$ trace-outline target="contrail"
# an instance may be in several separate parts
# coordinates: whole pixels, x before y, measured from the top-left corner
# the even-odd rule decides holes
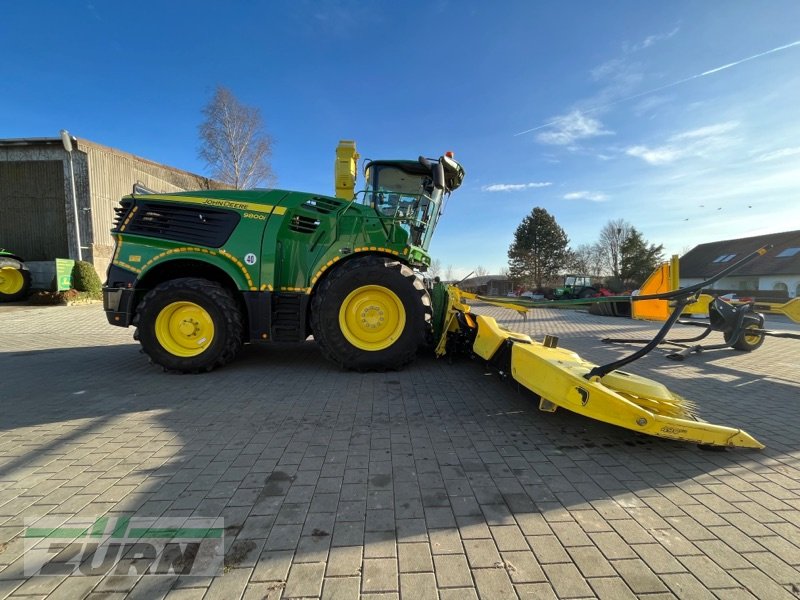
[[[679,85],[703,77],[713,74],[761,57],[800,45],[800,40],[798,40],[742,59],[737,61],[726,64],[659,87],[651,89],[605,104],[579,111],[585,114],[591,113],[608,107]],[[515,137],[555,125],[559,123],[559,119],[557,119],[533,128],[514,134]]]

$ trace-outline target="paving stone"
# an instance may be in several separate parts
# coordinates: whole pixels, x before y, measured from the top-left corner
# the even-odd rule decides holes
[[[434,573],[400,573],[400,593],[403,600],[438,600],[438,595]]]
[[[584,577],[588,578],[595,577],[610,577],[616,575],[616,572],[608,561],[596,547],[590,546],[583,546],[579,547],[570,547],[567,550],[573,562],[578,568]]]
[[[359,577],[325,577],[321,598],[324,600],[358,600],[360,597],[360,590],[361,582]]]
[[[520,529],[515,525],[509,525],[507,526],[495,526],[490,528],[498,550],[503,551],[528,550],[529,547]]]
[[[252,581],[256,582],[271,581],[285,581],[288,574],[294,553],[292,549],[291,551],[264,551],[259,558],[253,571],[252,577]]]
[[[332,546],[343,546],[362,545],[364,542],[364,521],[352,522],[341,522],[337,521],[334,527],[334,533],[332,541]]]
[[[361,569],[362,553],[362,546],[353,546],[351,547],[332,547],[328,558],[326,574],[329,577],[358,575]]]
[[[490,568],[486,569],[474,569],[472,573],[475,580],[478,592],[481,600],[516,600],[517,596],[505,569],[499,568]]]
[[[479,516],[460,516],[456,517],[458,525],[458,529],[460,536],[464,539],[492,538],[492,534],[482,515]]]
[[[519,551],[503,552],[501,556],[504,567],[508,573],[511,580],[514,584],[525,583],[545,582],[546,578],[543,571],[534,555],[529,549],[525,551]]]
[[[396,535],[394,531],[377,531],[373,532],[367,531],[364,536],[364,558],[393,558],[397,557],[397,550]]]
[[[428,540],[427,528],[424,519],[399,519],[395,521],[396,525],[396,531],[397,539],[403,542],[419,542]]]
[[[562,564],[551,564],[543,565],[542,567],[550,583],[558,596],[568,598],[591,596],[591,590],[586,581],[575,566],[569,562]]]
[[[252,573],[252,569],[232,569],[224,574],[223,576],[215,577],[202,600],[228,600],[237,599],[241,597]]]
[[[362,590],[364,593],[371,592],[398,591],[398,573],[396,560],[392,559],[366,559],[363,561],[362,574]]]
[[[664,547],[659,544],[637,544],[632,546],[632,548],[654,573],[660,574],[671,573],[678,573],[686,571],[688,563],[684,560],[680,562],[669,553]],[[693,557],[680,557],[683,558],[695,558]],[[689,568],[690,572],[693,569]]]
[[[438,529],[434,530],[429,530],[428,534],[430,541],[432,554],[460,554],[464,553],[464,549],[457,531],[450,529]]]
[[[325,570],[325,564],[321,562],[319,563],[295,563],[291,567],[284,591],[284,596],[288,598],[295,597],[319,596],[322,589],[323,578]]]
[[[658,576],[650,570],[648,566],[642,561],[638,559],[623,559],[611,561],[614,568],[625,582],[635,594],[642,594],[662,592],[667,590]]]
[[[404,543],[398,545],[399,561],[399,568],[401,573],[412,572],[429,572],[433,570],[433,565],[429,543]]]
[[[536,556],[537,560],[542,564],[549,563],[559,563],[569,561],[569,556],[566,551],[561,545],[558,539],[555,535],[541,535],[537,536],[528,536],[526,540]]]
[[[677,574],[666,574],[662,576],[663,581],[678,598],[689,600],[706,600],[715,600],[715,595],[708,590],[696,577],[689,573],[681,573]]]
[[[471,569],[496,567],[502,563],[497,547],[492,539],[478,539],[476,540],[464,540],[464,546]]]
[[[631,590],[624,581],[618,578],[608,577],[589,578],[588,582],[597,598],[601,600],[636,600],[637,597]]]
[[[437,555],[433,557],[435,568],[435,572],[439,588],[464,587],[473,586],[473,581],[465,555]]]

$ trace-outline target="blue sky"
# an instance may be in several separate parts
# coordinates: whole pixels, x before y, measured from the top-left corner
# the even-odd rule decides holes
[[[125,3],[123,2],[6,2],[0,5],[0,138],[56,136],[63,127],[75,135],[195,172],[205,172],[197,156],[199,112],[217,84],[228,86],[243,102],[260,107],[275,142],[273,164],[281,188],[332,193],[333,155],[338,139],[355,139],[363,158],[413,158],[453,150],[468,172],[464,186],[452,196],[431,249],[434,257],[463,275],[479,264],[495,272],[504,266],[514,229],[535,205],[553,213],[574,244],[593,242],[608,219],[625,218],[669,253],[679,253],[699,243],[800,228],[800,4],[794,0],[763,2],[447,2],[322,1]]]

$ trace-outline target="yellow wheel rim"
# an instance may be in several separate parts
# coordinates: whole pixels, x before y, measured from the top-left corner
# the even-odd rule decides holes
[[[192,302],[184,301],[171,303],[162,309],[156,318],[155,327],[156,338],[162,347],[172,355],[183,357],[190,357],[199,355],[209,347],[213,341],[215,330],[214,323],[208,312],[201,306]]]
[[[754,345],[758,343],[761,338],[761,334],[757,332],[752,332],[752,330],[759,329],[759,326],[755,324],[751,324],[746,326],[743,332],[743,338],[748,345]]]
[[[399,297],[390,289],[377,285],[368,285],[357,288],[346,297],[340,308],[339,315],[339,326],[346,340],[358,349],[369,351],[378,351],[389,347],[397,341],[405,328],[406,318],[405,309]]]
[[[2,267],[0,270],[0,293],[7,295],[12,295],[21,291],[24,285],[24,279],[21,271],[12,267]]]

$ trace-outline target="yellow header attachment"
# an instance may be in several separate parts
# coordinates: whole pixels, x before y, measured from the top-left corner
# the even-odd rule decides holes
[[[360,156],[357,152],[355,141],[351,140],[340,140],[336,149],[335,172],[335,181],[336,197],[349,201],[354,200],[354,193],[357,175],[357,162]]]

